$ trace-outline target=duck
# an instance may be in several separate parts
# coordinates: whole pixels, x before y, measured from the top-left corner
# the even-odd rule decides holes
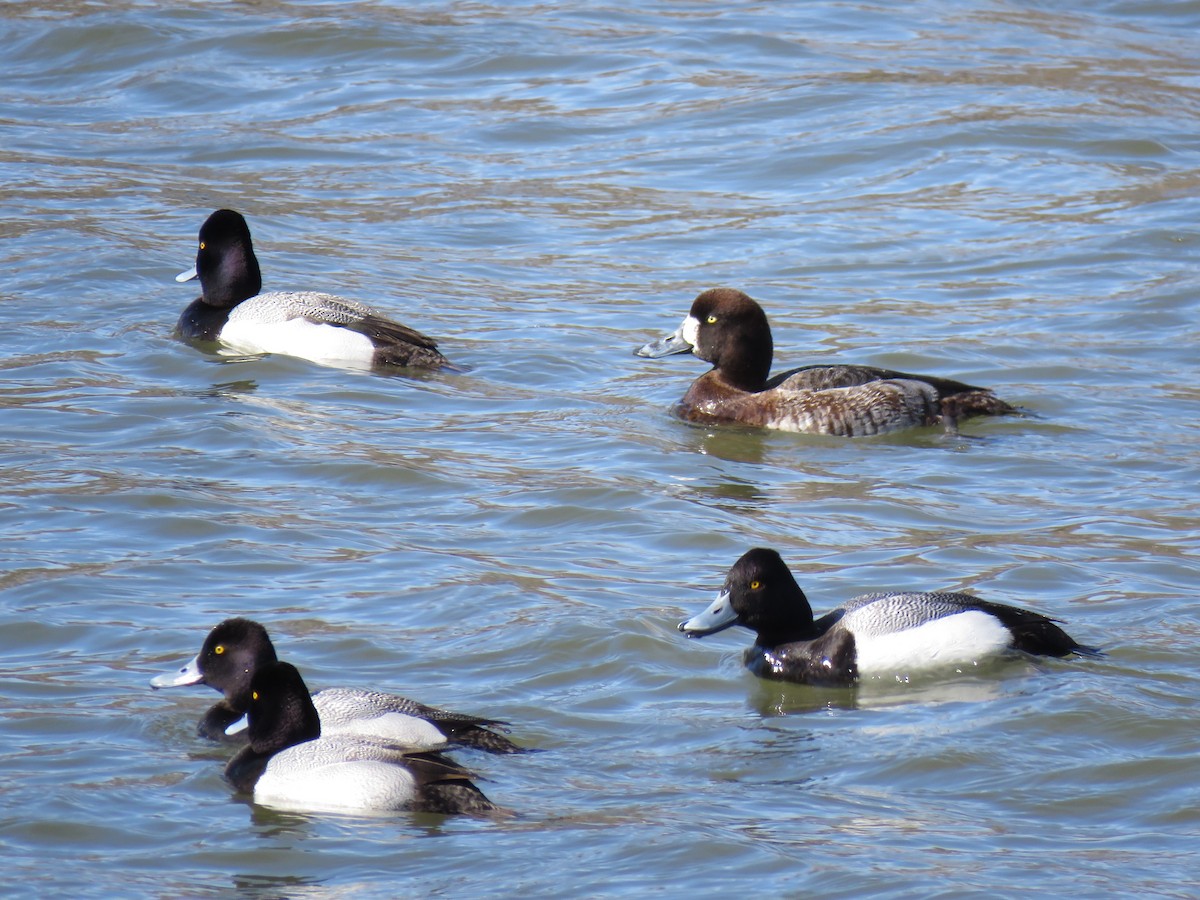
[[[494,729],[506,728],[506,722],[435,708],[399,695],[370,689],[330,688],[317,692],[313,698],[325,734],[350,734],[387,741],[413,749],[432,749],[455,745],[497,753],[521,752],[522,748]],[[197,735],[215,741],[243,740],[239,725],[250,705],[251,683],[257,670],[277,661],[277,653],[265,626],[249,618],[235,617],[222,621],[208,633],[198,654],[183,666],[151,678],[150,685],[155,689],[205,683],[225,695],[204,714],[197,727]]]
[[[261,293],[262,276],[245,217],[233,210],[223,208],[212,213],[201,226],[195,267],[178,275],[175,280],[184,282],[199,278],[202,295],[185,308],[177,324],[177,332],[187,340],[199,343],[218,343],[236,354],[282,353],[328,366],[365,369],[422,368],[428,369],[457,368],[439,351],[435,340],[409,327],[390,320],[367,305],[328,293],[307,291]]]
[[[755,644],[745,652],[745,666],[760,678],[826,686],[849,686],[870,678],[906,681],[912,675],[971,667],[992,659],[1017,654],[1065,658],[1073,655],[1099,657],[1102,651],[1076,643],[1051,617],[1017,607],[989,601],[965,593],[893,591],[864,594],[815,620],[811,606],[780,554],[770,548],[753,548],[734,562],[716,599],[704,611],[679,624],[679,631],[695,639],[739,625],[756,632]]]
[[[370,812],[403,810],[447,814],[487,814],[498,809],[471,780],[471,773],[441,753],[403,749],[353,735],[323,735],[320,717],[299,671],[290,663],[277,661],[258,667],[250,681],[247,713],[249,742],[228,763],[223,774],[238,793],[252,794],[255,803],[296,811]]]
[[[654,358],[689,352],[714,366],[692,384],[675,411],[685,420],[702,423],[731,423],[794,432],[854,437],[881,434],[913,427],[941,424],[948,432],[956,431],[959,420],[975,416],[1019,414],[1017,409],[998,398],[991,390],[948,379],[861,365],[807,365],[769,377],[774,347],[768,318],[759,303],[737,288],[713,288],[700,292],[676,332],[634,350],[639,357]]]

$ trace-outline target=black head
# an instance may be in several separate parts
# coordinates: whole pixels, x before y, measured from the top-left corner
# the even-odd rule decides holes
[[[233,210],[221,209],[211,214],[200,229],[198,250],[196,260],[196,271],[201,283],[204,302],[215,307],[228,308],[261,292],[261,271],[253,250],[250,231],[244,217]]]
[[[778,552],[765,548],[755,548],[745,553],[729,570],[723,588],[740,624],[758,633],[758,644],[768,647],[812,637],[813,615],[807,599]]]
[[[729,288],[715,288],[704,291],[695,299],[689,312],[690,326],[695,331],[686,335],[696,356],[713,364],[730,383],[739,388],[750,391],[762,390],[769,375],[773,352],[773,342],[766,314],[758,303],[741,291]]]
[[[206,638],[196,660],[203,682],[223,693],[230,707],[241,713],[247,709],[253,676],[260,669],[277,661],[276,652],[265,628],[257,622],[243,618],[232,618],[224,621],[214,628]]]
[[[321,731],[320,719],[305,683],[295,667],[285,662],[273,662],[261,668],[255,673],[250,685],[249,704],[247,711],[249,745],[256,754],[271,754],[296,744],[319,738]]]

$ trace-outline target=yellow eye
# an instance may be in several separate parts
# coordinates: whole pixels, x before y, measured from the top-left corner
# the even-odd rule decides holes
[[[225,647],[222,645],[217,645],[213,652],[217,655],[222,655],[225,651]]]
[[[199,244],[199,249],[202,250],[206,249],[206,244],[202,240]]]
[[[749,586],[751,590],[756,590],[760,589],[762,585],[760,581],[756,580],[752,580]]]
[[[714,324],[717,322],[718,318],[716,315],[709,315],[705,321],[709,324]]]
[[[253,691],[255,692],[252,692],[252,700],[257,701],[259,700],[259,694],[257,691]]]

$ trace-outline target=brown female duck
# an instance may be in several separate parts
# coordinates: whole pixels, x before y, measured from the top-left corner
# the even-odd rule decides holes
[[[636,355],[653,358],[689,351],[714,367],[694,382],[677,408],[680,416],[691,421],[733,423],[798,432],[851,436],[874,435],[910,427],[940,424],[952,432],[961,419],[975,416],[1013,414],[1018,411],[986,389],[943,378],[859,365],[809,365],[769,377],[774,347],[767,317],[758,303],[738,289],[717,288],[704,291],[696,298],[687,317],[673,334],[637,349]]]

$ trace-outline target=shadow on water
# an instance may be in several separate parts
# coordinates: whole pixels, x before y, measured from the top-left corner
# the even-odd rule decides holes
[[[263,898],[267,900],[282,897],[304,898],[313,897],[321,897],[337,892],[325,886],[322,878],[279,875],[237,875],[232,878],[232,888],[237,896],[248,898]]]
[[[1037,668],[1037,662],[1025,658],[993,661],[972,670],[938,677],[933,675],[892,681],[872,680],[849,687],[828,687],[759,680],[748,700],[752,708],[763,717],[777,717],[833,710],[879,710],[907,706],[929,707],[950,704],[975,704],[996,700],[1012,692],[1014,679]]]
[[[275,838],[310,838],[330,823],[352,828],[358,825],[374,826],[380,823],[393,822],[411,836],[435,836],[443,833],[445,824],[452,821],[466,821],[458,817],[433,813],[384,810],[367,810],[344,812],[325,810],[317,812],[306,812],[266,806],[254,802],[249,796],[232,796],[231,801],[243,804],[249,809],[251,822],[259,836]]]

